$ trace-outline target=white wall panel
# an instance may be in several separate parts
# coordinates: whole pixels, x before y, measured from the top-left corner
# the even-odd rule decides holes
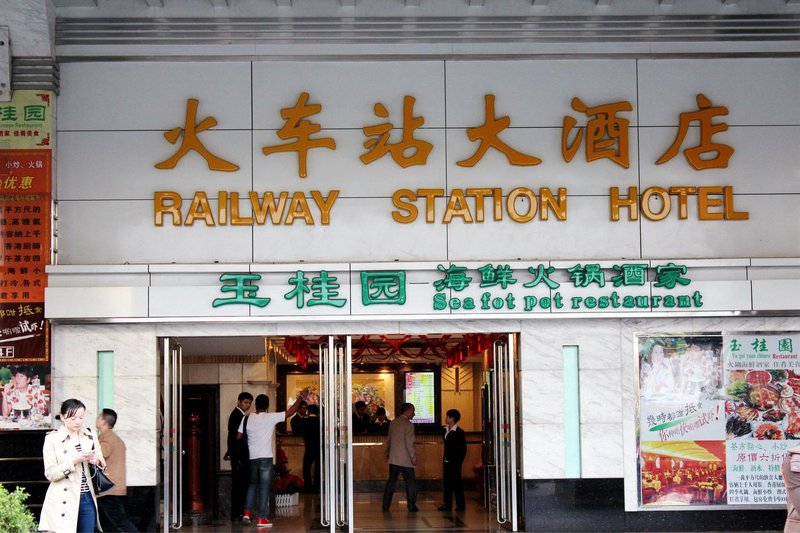
[[[390,199],[374,199],[370,198],[350,199],[338,199],[331,213],[331,224],[327,226],[309,226],[298,220],[291,226],[254,226],[253,261],[257,263],[287,262],[404,261],[442,260],[447,256],[447,231],[443,224],[425,224],[423,215],[413,224],[398,224],[391,218],[392,204]],[[437,201],[437,209],[441,212],[445,204]]]
[[[495,94],[495,117],[510,116],[510,127],[562,127],[564,115],[572,115],[581,123],[580,116],[571,107],[572,97],[578,97],[589,107],[628,100],[634,108],[633,112],[624,114],[631,122],[632,127],[636,125],[636,64],[634,60],[598,60],[498,61],[447,61],[447,126],[462,128],[483,125],[485,120],[484,95]]]
[[[678,132],[677,126],[673,128],[662,128],[646,127],[640,128],[641,164],[641,189],[656,186],[667,188],[671,186],[733,186],[736,193],[800,193],[800,152],[797,148],[797,140],[800,136],[800,126],[755,126],[743,127],[731,126],[729,130],[712,136],[713,143],[726,144],[735,150],[728,162],[727,168],[695,170],[684,156],[683,150],[699,145],[699,128],[691,128],[678,154],[672,159],[660,165],[654,164],[671,146]]]
[[[98,63],[90,62],[62,63],[61,68],[61,92],[59,98],[58,130],[167,130],[185,126],[187,99],[198,98],[197,124],[210,115],[216,118],[219,129],[249,129],[251,125],[251,87],[250,62],[120,62]]]
[[[247,227],[220,226],[209,228],[200,220],[192,226],[172,226],[171,217],[166,218],[164,226],[158,227],[153,224],[153,200],[131,201],[65,201],[59,203],[59,263],[74,264],[163,263],[177,262],[184,263],[219,263],[251,262],[251,229]],[[215,214],[217,210],[217,202],[211,199],[210,204]]]
[[[660,222],[642,221],[643,256],[651,258],[674,257],[692,258],[759,257],[800,257],[800,226],[796,214],[796,200],[791,195],[773,196],[735,195],[735,206],[738,211],[750,211],[750,220],[720,221],[690,219],[678,221],[676,212]],[[689,197],[689,213],[696,213],[696,201]]]
[[[800,108],[797,104],[797,91],[800,84],[800,59],[794,58],[771,59],[747,58],[717,59],[674,59],[638,60],[640,105],[639,115],[641,126],[676,126],[680,112],[697,111],[696,94],[701,93],[710,99],[713,106],[726,106],[729,110],[728,117],[716,117],[733,125],[800,125]]]
[[[564,160],[561,148],[561,128],[517,128],[504,130],[499,137],[511,148],[542,160],[540,164],[533,166],[516,166],[511,164],[502,152],[491,148],[473,167],[460,167],[457,162],[471,158],[478,148],[479,143],[469,141],[466,129],[449,129],[447,133],[447,181],[449,189],[473,187],[501,187],[505,192],[516,187],[528,187],[537,192],[540,187],[549,187],[554,196],[560,187],[566,187],[569,194],[598,194],[607,195],[611,186],[618,186],[627,192],[627,187],[637,185],[638,150],[635,129],[631,128],[629,140],[629,168],[625,169],[608,159],[587,162],[584,142],[570,163]]]
[[[147,306],[147,287],[47,287],[45,291],[45,313],[48,319],[69,318],[104,318],[127,317],[146,317],[148,313]]]
[[[307,178],[299,178],[298,156],[296,152],[276,153],[265,156],[262,151],[263,146],[273,146],[285,143],[272,131],[254,131],[253,174],[253,191],[300,191],[321,190],[326,197],[329,190],[340,190],[340,197],[391,197],[395,190],[402,188],[444,188],[446,179],[445,156],[445,130],[422,130],[415,132],[414,137],[434,145],[425,164],[402,168],[388,154],[369,164],[362,163],[360,156],[368,151],[362,145],[367,138],[359,130],[322,130],[318,136],[334,138],[336,145],[336,150],[321,148],[309,150],[307,158]],[[401,130],[393,130],[391,142],[398,142]]]
[[[795,279],[791,280],[755,280],[752,282],[753,304],[753,309],[758,310],[773,310],[777,309],[786,310],[797,310],[800,305],[800,281]]]
[[[527,223],[517,223],[506,217],[500,222],[489,220],[481,224],[465,224],[458,221],[450,224],[448,229],[449,241],[449,260],[472,260],[477,261],[488,258],[495,260],[534,259],[568,259],[585,257],[600,258],[639,258],[638,223],[625,220],[614,222],[609,221],[608,199],[600,197],[568,197],[568,221],[556,221],[552,215],[548,221],[533,220]]]
[[[320,124],[324,128],[360,128],[387,121],[374,115],[373,106],[379,102],[383,103],[390,115],[388,120],[398,127],[402,126],[404,96],[415,96],[414,116],[421,116],[425,118],[424,128],[444,127],[444,63],[440,61],[421,61],[407,62],[368,61],[364,62],[310,62],[301,64],[289,62],[253,62],[253,93],[254,129],[279,129],[284,123],[279,110],[294,106],[302,92],[310,93],[308,104],[322,105],[322,112],[307,119]]]
[[[57,167],[59,200],[112,199],[153,199],[154,191],[175,191],[187,197],[185,208],[196,190],[204,191],[216,198],[218,190],[246,192],[250,190],[252,178],[251,165],[251,131],[216,131],[203,132],[200,137],[204,146],[213,154],[239,166],[240,170],[233,172],[209,171],[206,160],[197,152],[191,151],[179,161],[174,169],[160,170],[154,165],[171,157],[179,146],[170,144],[161,133],[152,131],[76,132],[58,132],[59,152]]]

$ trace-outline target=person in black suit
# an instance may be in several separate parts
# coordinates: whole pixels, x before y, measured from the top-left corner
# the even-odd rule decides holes
[[[246,457],[242,457],[241,441],[237,441],[237,432],[245,413],[249,410],[253,401],[253,396],[248,392],[243,392],[238,395],[237,405],[231,413],[228,420],[227,449],[223,459],[231,462],[232,481],[231,496],[231,521],[241,521],[244,512],[245,498],[250,476],[249,467],[249,462]]]
[[[319,405],[312,404],[307,407],[308,416],[302,419],[302,432],[304,443],[303,470],[304,486],[306,492],[315,493],[319,492],[320,486],[320,465],[319,461],[321,434],[319,423]]]
[[[439,511],[450,511],[453,497],[455,494],[456,510],[462,512],[465,508],[465,499],[461,473],[463,462],[466,456],[467,450],[465,432],[457,426],[461,416],[459,410],[451,409],[446,412],[446,430],[444,435],[443,474],[444,489],[443,494],[443,505],[438,508]]]
[[[304,400],[298,400],[298,406],[296,414],[290,419],[291,432],[296,435],[302,435],[303,431],[302,432],[303,421],[308,413],[308,403]]]
[[[387,418],[385,408],[383,407],[378,407],[375,413],[375,419],[370,423],[369,428],[369,433],[378,434],[387,434],[389,426],[391,421]]]
[[[367,411],[367,404],[363,401],[358,401],[354,404],[355,412],[352,416],[352,432],[354,435],[365,434],[368,432],[370,421],[370,417]]]

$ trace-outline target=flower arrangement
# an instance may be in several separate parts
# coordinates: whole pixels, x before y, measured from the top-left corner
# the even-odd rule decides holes
[[[276,453],[276,461],[273,469],[274,477],[273,485],[275,494],[292,494],[300,492],[304,486],[304,482],[302,478],[291,473],[291,471],[288,467],[288,459],[282,447],[278,442]]]

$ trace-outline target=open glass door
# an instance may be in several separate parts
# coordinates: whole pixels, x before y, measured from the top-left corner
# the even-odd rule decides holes
[[[494,455],[493,462],[495,469],[491,491],[495,494],[497,522],[512,531],[518,531],[520,523],[519,502],[519,468],[517,438],[517,417],[516,352],[516,336],[510,333],[507,338],[495,341],[493,345],[493,363],[490,382],[490,399],[493,428],[492,442]]]
[[[353,530],[353,497],[352,452],[350,427],[351,421],[351,360],[352,352],[351,337],[348,336],[341,340],[329,335],[326,342],[319,345],[320,401],[320,426],[322,447],[320,452],[321,480],[320,486],[321,524],[332,532],[339,530]]]
[[[162,393],[163,409],[162,450],[163,467],[162,478],[164,504],[162,522],[164,533],[182,528],[183,517],[183,492],[182,475],[183,463],[182,390],[182,346],[165,337],[161,342],[161,353],[163,360],[163,386]]]

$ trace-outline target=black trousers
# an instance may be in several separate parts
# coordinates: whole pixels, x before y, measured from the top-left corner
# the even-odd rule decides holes
[[[249,462],[232,459],[232,478],[231,501],[231,520],[235,520],[243,515],[247,490],[249,482],[250,474]]]
[[[108,495],[96,498],[99,510],[100,520],[104,532],[138,532],[136,526],[132,524],[127,515],[125,508],[126,496],[115,496]]]
[[[417,494],[415,478],[415,469],[411,467],[406,467],[390,464],[389,467],[389,477],[386,484],[383,497],[383,509],[389,509],[395,489],[398,476],[402,473],[405,484],[407,500],[407,505],[409,510],[416,507],[416,500]]]
[[[446,508],[451,508],[452,504],[453,495],[455,495],[456,509],[465,509],[465,502],[463,485],[461,472],[462,468],[462,462],[443,462],[443,482],[444,486],[443,503]]]
[[[306,448],[304,453],[303,462],[303,470],[304,486],[307,492],[315,492],[319,491],[320,485],[320,473],[319,450],[311,450]]]

